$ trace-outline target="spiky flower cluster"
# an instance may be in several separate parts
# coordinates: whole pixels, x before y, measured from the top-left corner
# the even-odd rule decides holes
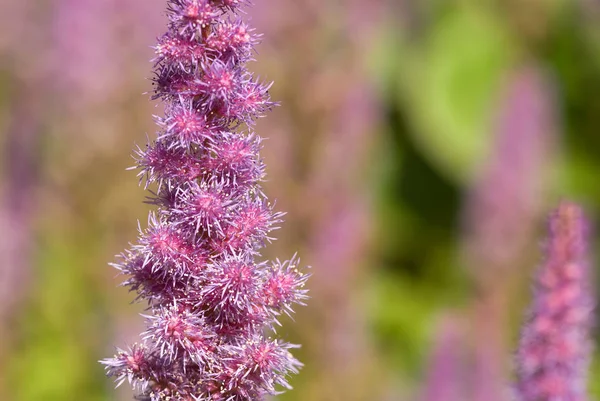
[[[245,67],[259,38],[246,24],[236,18],[242,0],[168,0],[169,30],[156,44],[155,97],[165,102],[165,115],[156,119],[159,129],[158,138],[136,152],[140,176],[145,185],[154,187],[150,201],[159,208],[150,214],[148,228],[140,231],[139,239],[115,266],[129,278],[123,283],[148,302],[150,312],[142,342],[104,361],[109,375],[114,376],[119,384],[128,379],[142,398],[152,400],[194,400],[227,401],[260,400],[267,394],[275,394],[279,386],[289,388],[286,375],[297,372],[300,364],[289,352],[292,345],[268,337],[281,313],[290,314],[294,303],[301,303],[306,296],[303,287],[307,276],[297,271],[297,258],[284,262],[255,262],[261,248],[270,240],[269,233],[281,220],[282,214],[275,212],[260,187],[265,168],[259,157],[260,138],[251,132],[252,123],[274,104],[269,101],[268,86],[253,78]]]
[[[588,333],[592,318],[593,299],[590,290],[589,263],[587,253],[587,226],[581,208],[575,204],[563,202],[549,219],[549,237],[546,247],[546,259],[537,273],[529,322],[524,326],[517,354],[517,390],[520,401],[583,401],[587,399],[585,385],[588,361],[591,351],[591,344]]]

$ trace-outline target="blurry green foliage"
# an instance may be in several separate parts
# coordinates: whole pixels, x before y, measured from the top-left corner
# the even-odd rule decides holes
[[[99,400],[104,399],[103,393],[106,386],[101,367],[96,363],[104,346],[101,339],[106,335],[104,323],[106,316],[102,316],[103,294],[99,292],[97,280],[93,276],[93,270],[86,268],[97,246],[93,238],[85,235],[78,238],[66,237],[55,228],[43,235],[38,252],[38,265],[35,271],[31,299],[24,309],[19,328],[15,332],[16,343],[9,361],[10,370],[8,382],[15,399],[25,401],[42,399],[51,401]]]
[[[473,7],[454,7],[438,19],[423,36],[407,46],[406,53],[398,55],[397,74],[399,104],[405,112],[409,121],[411,139],[436,166],[439,171],[451,178],[463,180],[473,173],[473,168],[487,155],[490,132],[490,110],[501,77],[513,61],[515,49],[505,28],[487,8]]]

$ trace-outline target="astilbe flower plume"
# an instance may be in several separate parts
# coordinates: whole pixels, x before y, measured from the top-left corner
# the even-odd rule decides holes
[[[517,383],[516,388],[520,401],[582,401],[587,399],[585,384],[586,373],[588,366],[588,358],[591,353],[591,342],[588,332],[591,326],[593,302],[590,286],[589,260],[587,254],[587,243],[588,227],[580,207],[573,203],[563,202],[551,216],[549,220],[549,237],[546,244],[546,258],[537,272],[534,288],[534,294],[529,319],[522,332],[516,358],[517,370]]]
[[[114,266],[129,278],[123,283],[148,303],[147,327],[140,342],[104,361],[108,374],[119,382],[129,381],[144,400],[196,400],[227,401],[259,400],[283,387],[288,389],[287,374],[296,373],[301,364],[288,351],[295,346],[269,337],[282,313],[291,314],[293,304],[301,304],[306,297],[304,286],[307,276],[297,270],[298,258],[283,262],[257,262],[262,247],[271,240],[269,234],[281,220],[282,214],[274,211],[259,185],[264,176],[264,167],[259,155],[261,140],[252,130],[253,122],[272,106],[268,93],[269,86],[257,80],[245,69],[260,36],[237,17],[243,2],[236,0],[168,0],[169,30],[156,44],[154,98],[165,102],[165,115],[157,118],[158,138],[135,152],[142,182],[153,190],[148,202],[159,207],[149,215],[147,229],[140,229],[139,238]]]

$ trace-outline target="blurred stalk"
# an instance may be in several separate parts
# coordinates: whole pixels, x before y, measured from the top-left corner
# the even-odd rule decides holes
[[[34,280],[32,270],[37,258],[36,235],[39,203],[38,188],[42,156],[41,147],[42,132],[46,129],[47,90],[46,45],[47,20],[44,14],[47,1],[31,2],[7,0],[3,5],[0,21],[0,68],[9,78],[10,84],[0,88],[1,96],[9,100],[6,116],[7,122],[2,137],[2,175],[0,191],[0,232],[4,234],[0,246],[0,361],[6,361],[10,357],[17,334],[17,328],[24,302],[29,298],[30,284]],[[8,399],[12,383],[7,382],[6,373],[9,369],[9,363],[0,363],[0,398]],[[33,54],[36,58],[33,63],[31,59]]]
[[[137,178],[125,169],[132,164],[128,151],[124,153],[118,149],[130,149],[133,142],[143,142],[144,133],[154,129],[150,115],[154,111],[148,95],[144,95],[152,63],[153,52],[149,45],[163,29],[164,0],[95,1],[91,0],[56,0],[55,5],[53,61],[57,93],[62,95],[59,107],[62,118],[56,120],[56,127],[65,146],[60,155],[56,155],[49,176],[49,195],[62,204],[63,211],[73,222],[73,229],[65,233],[65,241],[72,247],[93,247],[94,251],[84,267],[73,262],[67,268],[81,269],[79,276],[90,289],[88,297],[102,301],[81,313],[104,316],[104,320],[91,320],[77,329],[81,332],[95,330],[95,334],[88,345],[82,344],[77,352],[84,355],[92,353],[97,356],[87,357],[80,382],[100,382],[115,400],[131,400],[131,391],[123,386],[115,394],[111,384],[98,374],[97,358],[115,350],[109,344],[132,343],[143,329],[142,321],[130,318],[141,311],[141,306],[122,308],[131,300],[130,293],[116,289],[118,283],[111,269],[106,268],[106,262],[121,250],[122,244],[133,239],[136,233],[129,220],[131,216],[142,216],[145,206],[139,205],[144,193],[135,186]],[[94,397],[105,397],[100,391]]]
[[[438,324],[434,343],[429,362],[428,375],[424,387],[422,401],[461,401],[465,400],[464,365],[464,322],[458,316],[452,315],[444,315]]]
[[[371,238],[371,200],[368,196],[368,169],[372,140],[380,120],[379,105],[366,65],[374,30],[381,18],[381,2],[350,1],[346,2],[293,1],[259,2],[256,18],[259,28],[269,40],[263,47],[272,47],[273,59],[283,60],[277,71],[273,68],[265,75],[278,82],[279,92],[272,96],[282,104],[265,123],[260,125],[256,132],[271,138],[266,144],[266,152],[278,152],[277,160],[268,160],[270,182],[291,182],[288,188],[267,187],[267,192],[275,195],[284,209],[290,210],[282,238],[274,247],[289,247],[290,243],[304,244],[308,262],[314,269],[309,284],[311,299],[308,311],[299,313],[299,328],[305,327],[301,341],[312,355],[304,356],[306,382],[294,384],[295,389],[286,399],[328,400],[333,399],[353,400],[376,399],[379,393],[372,388],[383,388],[386,379],[375,373],[374,354],[367,335],[364,295],[364,281]],[[282,135],[269,135],[270,130],[288,132],[287,141],[281,141]],[[302,199],[312,199],[310,203],[298,202]],[[263,60],[268,58],[261,49]]]
[[[338,111],[337,123],[329,129],[327,134],[321,141],[323,152],[316,162],[318,167],[313,173],[313,180],[307,187],[307,194],[320,194],[322,201],[313,205],[312,227],[308,246],[312,253],[311,262],[319,272],[315,272],[312,287],[316,296],[325,297],[325,306],[321,308],[324,324],[322,328],[322,350],[319,362],[330,386],[338,389],[337,396],[345,400],[362,400],[368,394],[364,392],[372,382],[373,356],[366,330],[365,304],[362,295],[364,291],[360,284],[364,282],[372,231],[370,203],[363,185],[356,184],[355,180],[363,175],[371,142],[370,134],[376,121],[375,103],[366,84],[362,89],[356,82],[346,93]]]
[[[534,51],[543,43],[548,40],[548,36],[551,32],[552,20],[559,7],[552,2],[541,0],[503,0],[498,2],[498,6],[505,9],[506,21],[512,25],[511,29],[519,39],[522,45]]]
[[[10,322],[17,314],[23,300],[27,298],[27,288],[31,278],[31,269],[35,256],[34,238],[35,234],[35,218],[38,206],[36,191],[38,185],[40,156],[39,151],[42,126],[42,118],[40,114],[42,99],[38,90],[32,90],[30,83],[21,83],[19,91],[15,91],[15,99],[9,114],[10,122],[4,138],[3,155],[4,172],[2,194],[0,201],[0,232],[4,233],[0,246],[0,360],[4,360],[12,334],[9,328],[14,326]],[[0,377],[4,376],[1,371]]]
[[[18,14],[11,17],[19,27],[0,44],[7,51],[10,71],[19,78],[15,93],[14,127],[6,138],[7,168],[6,193],[11,195],[11,202],[2,202],[1,216],[8,215],[12,220],[25,219],[6,207],[34,208],[36,199],[43,199],[43,214],[39,214],[41,239],[35,246],[15,235],[2,245],[14,248],[13,254],[29,262],[38,254],[35,292],[11,329],[15,334],[14,345],[1,341],[10,363],[2,364],[2,376],[10,378],[5,389],[16,399],[73,399],[85,392],[84,399],[97,400],[103,397],[102,388],[106,383],[95,360],[105,353],[102,345],[113,343],[107,339],[116,324],[128,325],[129,319],[121,317],[115,325],[108,323],[102,307],[114,298],[116,283],[109,269],[98,269],[122,247],[107,250],[105,225],[112,225],[107,220],[127,219],[133,212],[116,208],[114,204],[137,204],[137,202],[119,202],[119,197],[131,197],[135,190],[123,190],[119,184],[129,163],[119,153],[119,162],[115,162],[114,147],[131,148],[131,132],[141,137],[152,119],[144,126],[137,117],[138,113],[147,116],[151,108],[147,97],[141,95],[144,78],[139,66],[149,72],[151,52],[147,45],[154,37],[146,26],[158,18],[140,18],[140,10],[148,14],[155,11],[145,3],[136,13],[114,1],[63,0],[26,2],[10,0]],[[45,163],[41,168],[43,186],[34,193],[37,175],[32,182],[15,174],[34,159],[33,168],[42,157]],[[143,44],[132,44],[122,26],[136,26],[147,37]],[[41,127],[55,134],[43,147],[35,145]],[[121,243],[133,238],[134,233],[124,229],[112,234],[121,236],[116,242]],[[26,292],[3,277],[0,285],[8,285],[15,292]],[[30,248],[19,252],[13,244],[17,239],[21,243],[29,243]],[[146,49],[143,60],[138,59],[142,51],[130,52],[132,46]],[[18,225],[19,232],[31,232],[24,222]],[[28,278],[25,268],[17,271],[21,278]],[[128,175],[127,189],[137,179]],[[126,104],[133,94],[140,100]],[[12,297],[10,292],[3,290],[1,296]],[[2,260],[2,275],[6,266],[13,267]],[[133,331],[126,327],[114,331]],[[56,379],[65,374],[69,380]],[[3,259],[8,259],[9,254],[2,252]]]
[[[495,144],[488,162],[468,196],[464,213],[465,223],[464,250],[465,262],[472,276],[476,290],[476,297],[472,312],[473,322],[473,343],[474,361],[472,381],[473,401],[501,401],[507,399],[507,357],[510,353],[507,343],[509,322],[508,315],[510,295],[526,259],[527,251],[532,245],[535,231],[544,205],[542,201],[546,192],[546,175],[557,130],[552,89],[549,81],[536,65],[520,67],[509,76],[500,102]]]

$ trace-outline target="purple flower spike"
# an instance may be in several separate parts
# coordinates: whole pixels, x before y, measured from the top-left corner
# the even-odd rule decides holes
[[[273,210],[260,186],[264,176],[264,167],[259,155],[261,140],[251,129],[252,123],[274,104],[268,98],[268,86],[255,80],[245,67],[259,38],[247,25],[232,16],[243,2],[234,0],[169,0],[168,5],[169,29],[155,48],[155,98],[165,102],[165,116],[156,118],[159,129],[157,139],[135,151],[141,184],[154,190],[148,202],[159,207],[149,215],[148,228],[140,230],[139,238],[114,266],[129,278],[123,283],[148,303],[147,327],[140,342],[102,362],[119,384],[128,380],[143,400],[256,401],[289,387],[287,374],[297,372],[301,365],[288,351],[295,346],[269,337],[281,314],[292,314],[293,304],[302,304],[306,297],[305,282],[308,276],[298,271],[299,260],[295,257],[288,261],[256,262],[262,248],[271,240],[270,233],[281,221],[283,214]]]
[[[536,65],[526,65],[520,67],[509,75],[500,102],[493,152],[486,165],[482,166],[482,174],[466,199],[465,217],[465,251],[466,261],[479,285],[496,287],[499,275],[510,276],[531,239],[542,206],[541,202],[546,186],[546,168],[551,160],[558,125],[556,119],[552,81]]]
[[[474,330],[476,334],[473,342],[474,360],[471,378],[473,399],[477,401],[505,401],[506,366],[504,356],[508,351],[505,332],[509,325],[507,309],[508,301],[516,275],[525,261],[541,213],[543,196],[546,190],[546,168],[552,159],[555,137],[558,130],[552,81],[539,66],[532,64],[517,67],[507,75],[505,85],[499,99],[495,137],[492,152],[477,181],[467,195],[464,213],[464,258],[478,293],[474,310]]]
[[[549,237],[545,248],[546,258],[536,274],[534,289],[534,296],[529,318],[523,329],[516,359],[518,375],[517,388],[521,401],[582,401],[587,399],[585,385],[586,372],[588,367],[588,358],[591,353],[591,342],[588,335],[592,318],[593,301],[589,286],[590,281],[589,266],[587,251],[587,225],[580,207],[573,203],[563,202],[551,216],[549,222]]]

